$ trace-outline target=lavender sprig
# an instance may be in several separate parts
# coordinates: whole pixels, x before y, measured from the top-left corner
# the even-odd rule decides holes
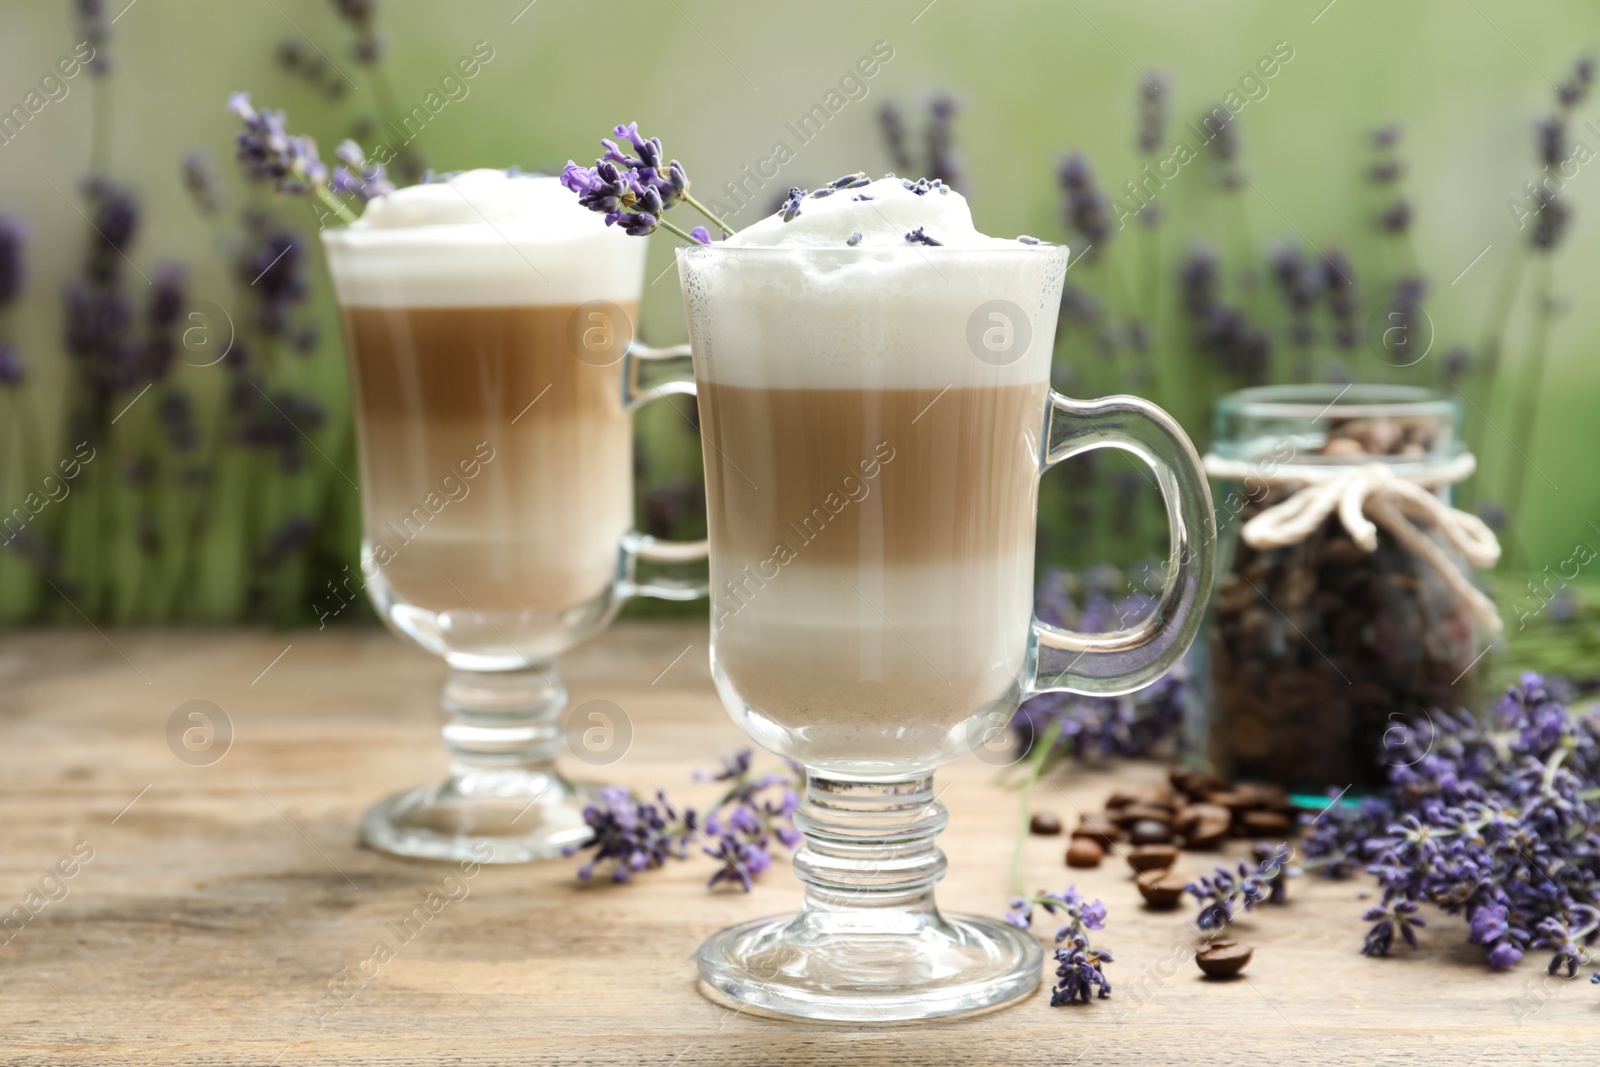
[[[796,778],[776,773],[753,775],[751,768],[753,751],[746,749],[723,759],[723,768],[714,774],[700,773],[698,779],[730,783],[705,820],[705,833],[713,842],[703,847],[703,853],[722,862],[706,883],[710,886],[738,883],[745,892],[752,891],[755,879],[772,867],[774,843],[792,851],[798,847],[802,838],[792,819],[800,801]]]
[[[1185,888],[1202,906],[1196,923],[1201,930],[1216,930],[1232,922],[1241,911],[1251,911],[1256,904],[1264,902],[1279,905],[1286,903],[1287,879],[1298,876],[1299,870],[1289,864],[1291,851],[1287,842],[1275,846],[1262,843],[1254,848],[1254,862],[1240,860],[1236,868],[1217,866],[1211,876],[1203,876]]]
[[[602,863],[613,863],[611,874],[612,882],[626,882],[635,874],[664,866],[669,859],[685,859],[689,843],[697,833],[697,818],[692,808],[679,812],[661,791],[656,792],[657,804],[636,799],[627,789],[615,785],[600,788],[597,802],[586,805],[583,816],[593,835],[586,844],[567,848],[566,856],[593,849],[594,853],[578,870],[579,879],[589,880]]]
[[[1058,1006],[1079,1002],[1088,1003],[1092,992],[1102,999],[1110,997],[1111,985],[1103,970],[1103,964],[1115,961],[1109,950],[1090,947],[1088,932],[1103,930],[1108,910],[1100,900],[1087,901],[1072,885],[1063,892],[1056,894],[1042,892],[1031,896],[1020,896],[1013,900],[1005,918],[1012,925],[1025,930],[1031,928],[1036,905],[1051,915],[1060,915],[1065,921],[1056,931],[1055,942],[1066,947],[1055,950],[1058,984],[1052,989],[1051,1006]]]
[[[381,165],[367,165],[359,147],[352,141],[342,142],[336,153],[342,165],[331,171],[320,159],[315,140],[308,136],[288,134],[284,111],[256,110],[247,92],[230,95],[228,106],[244,123],[245,129],[236,134],[237,156],[251,178],[272,181],[277,191],[291,195],[308,195],[316,198],[344,223],[356,222],[357,216],[340,196],[349,196],[363,203],[393,190]]]
[[[603,214],[608,225],[621,225],[630,236],[645,236],[660,227],[692,243],[709,243],[709,233],[702,228],[687,232],[665,220],[664,213],[681,201],[695,208],[728,236],[735,231],[691,195],[689,179],[678,160],[666,160],[660,139],[642,137],[635,122],[614,127],[613,134],[619,140],[601,139],[606,152],[590,167],[583,167],[569,159],[560,178],[563,186],[578,195],[581,206]]]

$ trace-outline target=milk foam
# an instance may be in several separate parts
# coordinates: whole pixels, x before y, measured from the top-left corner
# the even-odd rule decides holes
[[[566,305],[596,300],[635,301],[641,292],[646,243],[605,225],[603,217],[586,209],[554,177],[510,176],[499,170],[480,169],[423,185],[411,186],[370,201],[360,219],[344,229],[327,228],[322,233],[337,298],[344,305],[387,307],[488,307]]]
[[[965,197],[941,187],[917,193],[899,178],[884,178],[863,187],[800,200],[800,213],[787,222],[777,213],[712,246],[680,249],[680,269],[699,376],[726,384],[773,388],[943,388],[948,385],[983,386],[1047,381],[1066,249],[987,236],[976,229]],[[1028,336],[1028,344],[997,354],[982,347],[988,331],[1010,327],[1012,337]],[[908,242],[905,235],[920,228],[937,246]]]

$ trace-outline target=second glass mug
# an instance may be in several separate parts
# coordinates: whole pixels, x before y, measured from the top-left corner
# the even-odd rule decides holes
[[[1137,397],[1071,400],[1049,389],[1051,347],[1067,258],[1064,247],[1020,244],[1010,249],[701,247],[678,250],[702,418],[710,548],[713,675],[720,697],[738,724],[760,745],[806,767],[806,792],[794,821],[805,837],[793,863],[806,892],[803,911],[725,929],[703,944],[696,959],[708,994],[756,1010],[811,1018],[868,1022],[929,1018],[1002,1005],[1039,985],[1043,952],[1033,934],[992,919],[941,914],[932,894],[947,865],[934,839],[948,821],[933,784],[934,768],[979,747],[1028,695],[1051,691],[1114,695],[1145,686],[1177,662],[1195,637],[1212,584],[1212,501],[1198,455],[1171,416]],[[1055,463],[1102,446],[1126,450],[1145,463],[1163,495],[1171,533],[1166,587],[1153,614],[1132,629],[1090,636],[1043,625],[1031,612],[1038,478]]]
[[[642,281],[645,243],[611,230],[568,231],[518,242],[487,224],[431,244],[408,228],[329,230],[323,234],[344,327],[358,440],[363,521],[362,571],[366,590],[386,625],[445,660],[451,669],[441,694],[450,778],[396,794],[369,808],[361,823],[364,842],[384,852],[416,858],[514,863],[555,856],[591,835],[581,813],[588,794],[557,771],[556,757],[568,745],[560,718],[568,699],[553,659],[608,626],[623,600],[635,594],[682,601],[704,596],[704,584],[670,578],[639,579],[640,560],[672,565],[704,558],[706,544],[662,542],[633,530],[632,412],[649,400],[675,393],[694,395],[685,347],[655,350],[632,341]],[[583,761],[604,766],[620,754],[614,737],[602,751],[571,750]],[[580,223],[601,224],[573,204]]]

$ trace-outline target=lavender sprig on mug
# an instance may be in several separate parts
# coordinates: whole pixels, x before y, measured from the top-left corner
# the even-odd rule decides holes
[[[562,185],[576,194],[584,207],[604,214],[608,225],[621,225],[630,236],[647,236],[660,226],[689,242],[711,244],[710,232],[701,225],[687,232],[664,219],[665,212],[680,202],[687,203],[716,225],[725,236],[734,233],[733,229],[690,194],[690,181],[678,160],[666,161],[660,139],[642,137],[635,122],[614,127],[614,137],[626,142],[638,155],[630,155],[619,142],[604,138],[600,141],[606,150],[593,167],[584,167],[569,159],[561,176]]]
[[[255,109],[247,92],[231,94],[227,106],[244,121],[245,128],[236,135],[238,157],[252,177],[272,179],[281,194],[312,196],[346,224],[356,221],[357,216],[341,196],[350,197],[361,203],[393,191],[382,164],[367,164],[361,149],[353,140],[343,141],[335,152],[342,164],[331,171],[320,159],[314,138],[287,133],[285,112]]]

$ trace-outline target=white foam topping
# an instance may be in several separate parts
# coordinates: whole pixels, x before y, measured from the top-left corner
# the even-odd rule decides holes
[[[679,258],[698,374],[717,382],[768,388],[924,388],[1047,381],[1066,255],[1063,248],[986,236],[975,227],[966,198],[951,189],[889,178],[799,200],[799,212],[786,222],[781,211],[711,247],[686,250]],[[937,245],[907,239],[919,231]]]
[[[555,177],[511,176],[499,170],[480,169],[400,190],[369,202],[359,220],[347,227],[322,231],[336,294],[342,304],[353,306],[428,307],[562,305],[598,300],[636,301],[641,291],[646,242],[605,225],[603,217],[582,207]]]

